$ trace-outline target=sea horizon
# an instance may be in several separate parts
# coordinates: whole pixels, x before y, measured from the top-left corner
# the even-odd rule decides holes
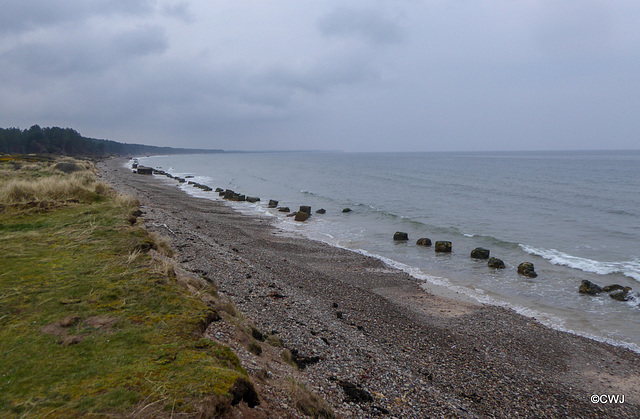
[[[268,150],[252,149],[244,150],[228,149],[230,150],[220,149],[221,153],[252,153],[261,154],[294,153],[342,153],[365,154],[410,154],[447,153],[458,154],[478,153],[485,154],[496,153],[500,154],[519,153],[610,153],[626,152],[640,153],[640,148],[636,149],[629,149],[625,148],[617,149],[609,149],[604,148],[600,149],[533,149],[511,150],[500,149],[496,150],[488,150],[484,149],[478,150],[425,150],[383,151],[379,150],[367,151],[360,151],[337,149],[278,149]],[[148,155],[143,157],[152,157],[165,156],[174,154],[160,154],[156,155]],[[186,153],[187,155],[194,154],[203,154],[194,149],[194,153]],[[212,151],[217,149],[207,149]]]

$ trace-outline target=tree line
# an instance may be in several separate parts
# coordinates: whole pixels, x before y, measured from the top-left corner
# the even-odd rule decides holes
[[[222,150],[210,150],[164,147],[122,143],[110,140],[106,140],[83,137],[76,130],[69,128],[50,127],[42,128],[36,124],[28,129],[10,128],[0,128],[0,153],[9,154],[51,154],[88,157],[101,157],[152,154],[177,154],[222,152]]]

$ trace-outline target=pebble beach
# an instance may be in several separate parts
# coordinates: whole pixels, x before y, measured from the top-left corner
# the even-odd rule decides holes
[[[223,202],[190,196],[178,188],[176,182],[164,177],[131,173],[122,158],[100,162],[100,178],[119,191],[136,197],[140,201],[146,228],[168,238],[176,252],[175,259],[184,269],[215,282],[219,294],[231,300],[241,315],[253,324],[261,342],[262,352],[248,351],[231,322],[225,319],[210,325],[205,335],[233,348],[257,389],[261,404],[244,410],[243,417],[306,417],[286,383],[295,381],[324,401],[334,416],[347,418],[504,417],[640,417],[640,355],[629,350],[549,328],[532,319],[505,308],[480,304],[466,299],[433,294],[424,289],[417,279],[374,258],[276,230],[268,219],[241,214]],[[282,351],[289,353],[297,367],[282,362]],[[612,403],[599,396],[625,396]]]

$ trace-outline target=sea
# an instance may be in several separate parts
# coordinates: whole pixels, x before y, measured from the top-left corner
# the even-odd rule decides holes
[[[640,168],[640,150],[630,151],[369,153],[325,152],[235,152],[139,157],[140,164],[157,168],[214,188],[231,189],[239,193],[260,198],[258,203],[227,202],[242,212],[268,218],[281,233],[299,235],[378,258],[393,267],[406,271],[424,283],[483,303],[507,307],[552,327],[640,352]],[[632,287],[628,301],[616,301],[604,292],[596,296],[581,294],[577,290],[584,279],[601,286],[615,284]],[[306,222],[297,222],[276,209],[266,208],[271,198],[295,212],[302,205],[312,206],[312,215]],[[486,260],[471,259],[470,252],[477,247],[489,249],[491,255],[504,261],[506,269],[489,268]],[[416,240],[423,237],[452,243],[452,253],[436,253],[433,247],[417,246]],[[523,262],[533,262],[538,277],[530,278],[517,274],[517,266]],[[217,194],[181,184],[186,193],[221,201]],[[410,240],[404,242],[393,241],[396,231],[407,232]],[[320,208],[326,209],[326,214],[314,214]]]

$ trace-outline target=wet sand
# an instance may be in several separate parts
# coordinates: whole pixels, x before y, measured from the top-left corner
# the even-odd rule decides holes
[[[373,258],[306,239],[278,233],[267,219],[240,214],[222,202],[192,197],[179,189],[176,182],[161,176],[136,175],[123,166],[123,159],[111,159],[100,164],[101,177],[119,191],[136,196],[142,203],[146,228],[168,237],[176,250],[175,258],[184,268],[215,281],[221,295],[230,297],[238,309],[262,332],[278,338],[286,348],[308,362],[303,369],[295,372],[295,380],[326,400],[338,417],[389,417],[406,418],[447,417],[640,417],[640,355],[632,351],[552,329],[510,310],[428,293],[418,280]],[[287,373],[273,360],[247,353],[237,344],[243,364],[256,384],[264,402],[255,417],[301,416],[287,393],[269,385],[270,376]],[[230,343],[222,322],[213,323],[207,333],[211,338]],[[624,395],[624,403],[592,403],[591,395]],[[350,384],[363,392],[348,390]]]

